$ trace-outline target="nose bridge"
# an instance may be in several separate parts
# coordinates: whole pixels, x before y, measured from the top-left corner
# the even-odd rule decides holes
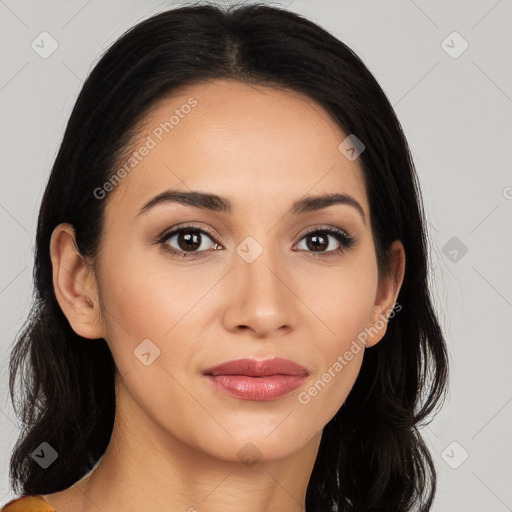
[[[270,298],[283,293],[283,282],[277,277],[283,268],[282,263],[283,256],[279,254],[279,248],[273,246],[272,236],[267,234],[268,236],[259,235],[257,239],[251,236],[246,237],[238,246],[236,250],[238,257],[236,261],[237,274],[240,279],[244,281],[245,285],[250,287],[254,293],[263,293]]]
[[[239,325],[244,325],[258,331],[270,331],[291,323],[291,292],[286,285],[286,278],[284,274],[283,255],[279,255],[279,248],[272,245],[272,236],[260,235],[258,240],[250,236],[243,240],[237,247],[232,278],[236,280],[236,294],[233,298],[232,306],[237,313],[230,318]]]

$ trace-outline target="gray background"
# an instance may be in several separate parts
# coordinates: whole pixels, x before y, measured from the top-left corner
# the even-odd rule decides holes
[[[394,106],[410,143],[421,183],[432,241],[433,294],[449,347],[452,373],[448,398],[440,415],[423,431],[439,471],[439,487],[434,511],[512,511],[512,373],[509,368],[512,355],[512,175],[510,167],[512,159],[512,0],[426,2],[418,0],[371,1],[287,0],[269,4],[285,6],[316,21],[351,47],[373,72]],[[146,1],[36,1],[0,0],[0,81],[1,139],[0,234],[1,238],[0,293],[1,324],[0,439],[0,503],[14,496],[8,484],[8,460],[19,429],[8,396],[8,357],[13,339],[29,311],[32,290],[31,275],[37,214],[41,198],[67,119],[85,77],[106,47],[136,22],[179,3]],[[59,43],[55,52],[44,60],[31,46],[45,30]],[[459,56],[466,40],[469,46]]]

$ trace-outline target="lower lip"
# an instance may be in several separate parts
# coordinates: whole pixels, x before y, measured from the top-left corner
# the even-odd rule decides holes
[[[241,375],[221,375],[215,376],[211,375],[207,375],[208,380],[219,390],[230,395],[246,400],[264,401],[275,400],[291,392],[301,386],[308,376],[277,375],[262,377],[252,377]]]

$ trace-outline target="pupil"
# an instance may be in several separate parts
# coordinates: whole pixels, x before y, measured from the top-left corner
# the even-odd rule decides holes
[[[311,237],[312,243],[308,245],[310,249],[314,249],[323,248],[325,249],[328,245],[328,243],[326,243],[326,237],[321,235],[320,236],[316,235]],[[322,240],[319,243],[318,240]]]
[[[181,247],[183,247],[187,249],[196,249],[200,246],[199,237],[197,234],[189,234],[190,232],[188,233],[181,233],[179,237],[179,242]],[[182,241],[185,242],[183,246],[181,244]]]

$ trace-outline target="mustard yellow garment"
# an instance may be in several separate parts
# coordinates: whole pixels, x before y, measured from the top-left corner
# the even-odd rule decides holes
[[[0,512],[57,512],[53,507],[40,496],[23,496],[10,501],[4,505]]]

